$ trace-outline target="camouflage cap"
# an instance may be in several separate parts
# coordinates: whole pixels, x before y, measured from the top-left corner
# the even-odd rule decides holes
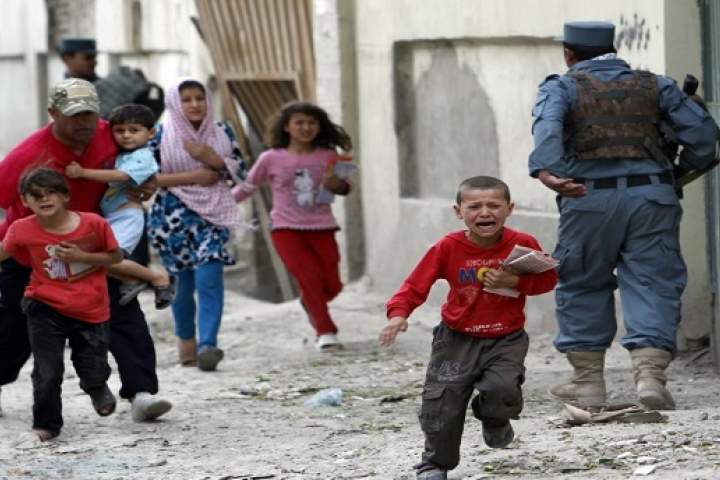
[[[99,113],[100,109],[99,100],[96,90],[93,84],[85,80],[74,78],[68,78],[54,85],[49,92],[48,107],[58,109],[64,116],[72,116],[82,112],[90,112]]]

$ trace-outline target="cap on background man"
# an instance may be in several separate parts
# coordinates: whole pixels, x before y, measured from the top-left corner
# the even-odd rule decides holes
[[[100,113],[100,102],[95,88],[93,84],[85,80],[77,78],[68,78],[51,87],[49,91],[48,108],[52,108],[56,109],[65,116],[72,116],[82,112]]]
[[[572,46],[598,48],[611,46],[614,44],[615,28],[614,24],[609,22],[597,21],[573,21],[564,23],[564,31],[563,36],[560,40],[564,43]]]
[[[80,78],[93,82],[98,78],[95,73],[97,49],[95,40],[91,38],[62,38],[58,46],[58,51],[62,60],[66,67],[66,76]]]

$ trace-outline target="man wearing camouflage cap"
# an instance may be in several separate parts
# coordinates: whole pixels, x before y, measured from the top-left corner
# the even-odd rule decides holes
[[[651,409],[675,409],[675,402],[666,384],[665,372],[676,351],[676,335],[680,319],[680,299],[688,278],[679,243],[679,225],[682,211],[674,188],[673,165],[663,153],[665,146],[659,125],[670,125],[683,149],[678,162],[688,170],[702,169],[713,164],[717,127],[712,118],[681,91],[672,79],[633,69],[616,55],[612,22],[566,22],[563,36],[564,57],[569,70],[565,75],[550,75],[540,85],[533,112],[534,148],[529,158],[529,174],[557,193],[560,215],[557,246],[554,255],[560,262],[556,301],[558,330],[554,346],[565,354],[575,373],[568,383],[552,387],[551,394],[562,400],[590,404],[605,403],[604,356],[616,333],[614,290],[620,290],[626,333],[619,343],[630,352],[639,402]]]
[[[94,86],[88,81],[69,77],[53,86],[49,91],[48,112],[53,121],[31,135],[14,148],[0,163],[0,208],[6,209],[6,217],[0,225],[0,240],[4,237],[11,223],[32,213],[22,204],[18,191],[18,180],[27,169],[41,165],[50,167],[64,173],[66,165],[74,161],[88,169],[113,168],[117,152],[108,122],[99,119],[99,100]],[[123,307],[118,304],[118,282],[109,277],[108,282],[111,304],[111,339],[110,350],[117,362],[122,385],[120,396],[132,401],[132,416],[135,421],[151,420],[167,412],[171,407],[169,402],[153,397],[158,390],[158,382],[155,370],[155,350],[142,312],[136,299]],[[13,382],[31,354],[25,316],[19,307],[30,273],[27,260],[11,258],[2,262],[0,274],[0,291],[2,302],[0,309],[0,386]],[[71,193],[68,209],[97,213],[100,201],[107,187],[104,183],[67,178]],[[142,188],[152,193],[155,185],[148,185]]]

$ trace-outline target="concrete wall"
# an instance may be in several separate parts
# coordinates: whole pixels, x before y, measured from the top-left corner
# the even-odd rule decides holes
[[[553,193],[527,175],[527,157],[532,148],[530,114],[538,85],[546,75],[565,71],[561,47],[551,39],[562,32],[563,21],[596,19],[616,22],[619,54],[635,67],[682,76],[686,70],[700,74],[698,10],[695,1],[648,0],[591,2],[512,0],[430,0],[419,2],[408,0],[366,0],[354,2],[359,146],[361,153],[367,272],[378,290],[390,294],[429,246],[447,231],[463,227],[450,212],[455,184],[470,174],[497,174],[510,185],[517,207],[508,225],[534,233],[548,251],[554,247],[557,216]],[[683,231],[685,251],[691,270],[691,285],[687,293],[686,323],[704,323],[699,314],[707,305],[707,267],[695,269],[707,262],[703,245],[704,229],[702,187],[693,184],[684,203],[687,213]],[[529,328],[555,329],[551,294],[529,301]],[[443,297],[446,289],[441,285],[432,293],[435,301]]]
[[[0,104],[2,108],[0,112],[0,155],[6,153],[16,142],[39,125],[43,116],[42,112],[46,107],[46,98],[38,94],[44,86],[43,70],[42,65],[46,48],[45,39],[47,35],[47,18],[44,0],[8,0],[3,3],[3,18],[14,20],[5,22],[0,31]]]
[[[112,0],[73,2],[57,0],[51,4],[62,14],[57,20],[62,22],[58,36],[95,36],[98,49],[98,74],[102,76],[119,64],[142,68],[148,78],[165,87],[179,76],[193,75],[205,81],[211,78],[213,71],[209,56],[189,17],[196,14],[194,0]],[[0,99],[4,107],[0,113],[0,155],[5,154],[16,143],[45,122],[47,87],[63,78],[64,67],[55,50],[56,45],[48,45],[48,20],[46,3],[42,0],[8,0],[3,3],[3,18],[15,20],[5,23],[0,32]],[[77,19],[77,10],[89,9],[83,21]]]

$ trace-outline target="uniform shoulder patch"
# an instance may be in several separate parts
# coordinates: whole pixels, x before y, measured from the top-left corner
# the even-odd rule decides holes
[[[558,74],[550,74],[552,75],[548,75],[539,85],[539,87],[541,87],[550,81],[555,80],[560,78],[560,75]]]

